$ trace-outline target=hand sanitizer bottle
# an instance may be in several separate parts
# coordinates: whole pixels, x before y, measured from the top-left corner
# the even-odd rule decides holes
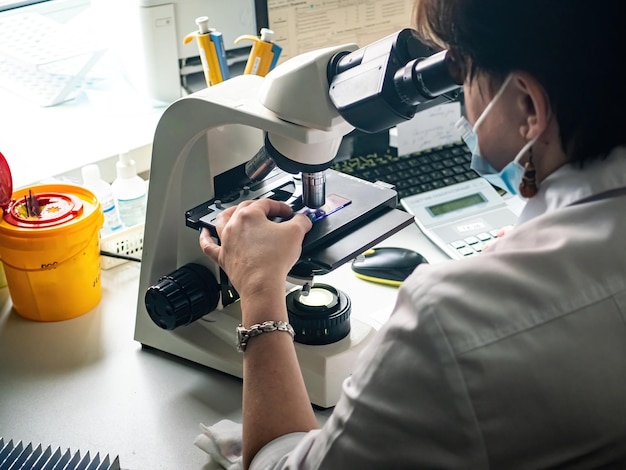
[[[124,225],[128,227],[144,223],[145,219],[146,205],[147,198],[146,191],[146,182],[140,177],[137,174],[135,163],[127,153],[121,153],[116,163],[117,177],[112,184],[113,193],[116,199],[121,219]]]
[[[122,223],[119,216],[118,210],[113,193],[111,185],[101,178],[99,167],[95,164],[92,164],[82,167],[81,171],[83,180],[83,185],[95,194],[99,201],[104,214],[104,223],[100,233],[103,235],[107,235],[116,230],[122,228]]]

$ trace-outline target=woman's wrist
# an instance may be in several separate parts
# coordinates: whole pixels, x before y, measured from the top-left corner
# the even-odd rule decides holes
[[[233,282],[234,286],[242,299],[266,298],[275,295],[282,295],[286,289],[286,282],[285,277],[266,275],[250,274],[238,282]]]
[[[262,323],[266,321],[288,321],[288,316],[286,306],[286,292],[284,283],[282,286],[257,290],[254,294],[250,292],[241,296],[242,325],[248,327],[253,324]]]

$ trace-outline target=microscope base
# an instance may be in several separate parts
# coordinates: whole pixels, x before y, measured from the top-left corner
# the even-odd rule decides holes
[[[236,351],[236,339],[235,328],[240,322],[241,315],[238,302],[221,310],[213,312],[190,325],[181,327],[171,331],[162,329],[155,325],[146,313],[138,318],[135,339],[142,344],[209,367],[240,378],[242,377],[242,354]],[[335,406],[341,394],[343,381],[351,375],[356,364],[358,356],[374,337],[375,331],[373,327],[356,319],[351,318],[351,332],[344,338],[337,342],[325,345],[308,345],[295,343],[296,351],[311,403],[321,408],[327,408]]]

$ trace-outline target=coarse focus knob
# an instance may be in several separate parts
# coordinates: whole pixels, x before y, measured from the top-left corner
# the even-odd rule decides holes
[[[345,293],[325,284],[314,284],[308,292],[296,290],[289,293],[286,298],[289,321],[295,332],[294,340],[300,343],[312,345],[320,345],[329,344],[341,340],[350,333],[350,321],[351,303],[349,298]]]
[[[164,329],[171,330],[184,325],[188,325],[198,319],[214,310],[217,306],[219,299],[219,285],[214,275],[209,269],[202,265],[194,263],[190,263],[160,278],[158,282],[148,289],[145,296],[145,304],[148,314],[155,324]]]

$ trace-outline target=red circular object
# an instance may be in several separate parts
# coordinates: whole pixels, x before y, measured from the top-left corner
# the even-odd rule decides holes
[[[69,194],[59,193],[40,193],[29,196],[36,199],[40,209],[39,215],[28,215],[26,196],[22,199],[13,201],[5,212],[4,218],[9,223],[18,227],[31,228],[44,228],[58,225],[72,220],[78,215],[82,214],[83,202],[77,197]]]
[[[13,200],[13,187],[12,176],[9,165],[4,156],[0,152],[0,206],[4,212],[4,218],[7,223],[21,228],[43,228],[55,226],[72,220],[82,213],[83,203],[81,199],[70,194],[50,192],[40,193],[30,193],[25,195],[19,200]],[[37,208],[38,215],[29,214],[28,207],[34,204]]]
[[[11,202],[12,194],[13,191],[12,176],[9,165],[4,156],[0,152],[0,207],[6,210]]]

